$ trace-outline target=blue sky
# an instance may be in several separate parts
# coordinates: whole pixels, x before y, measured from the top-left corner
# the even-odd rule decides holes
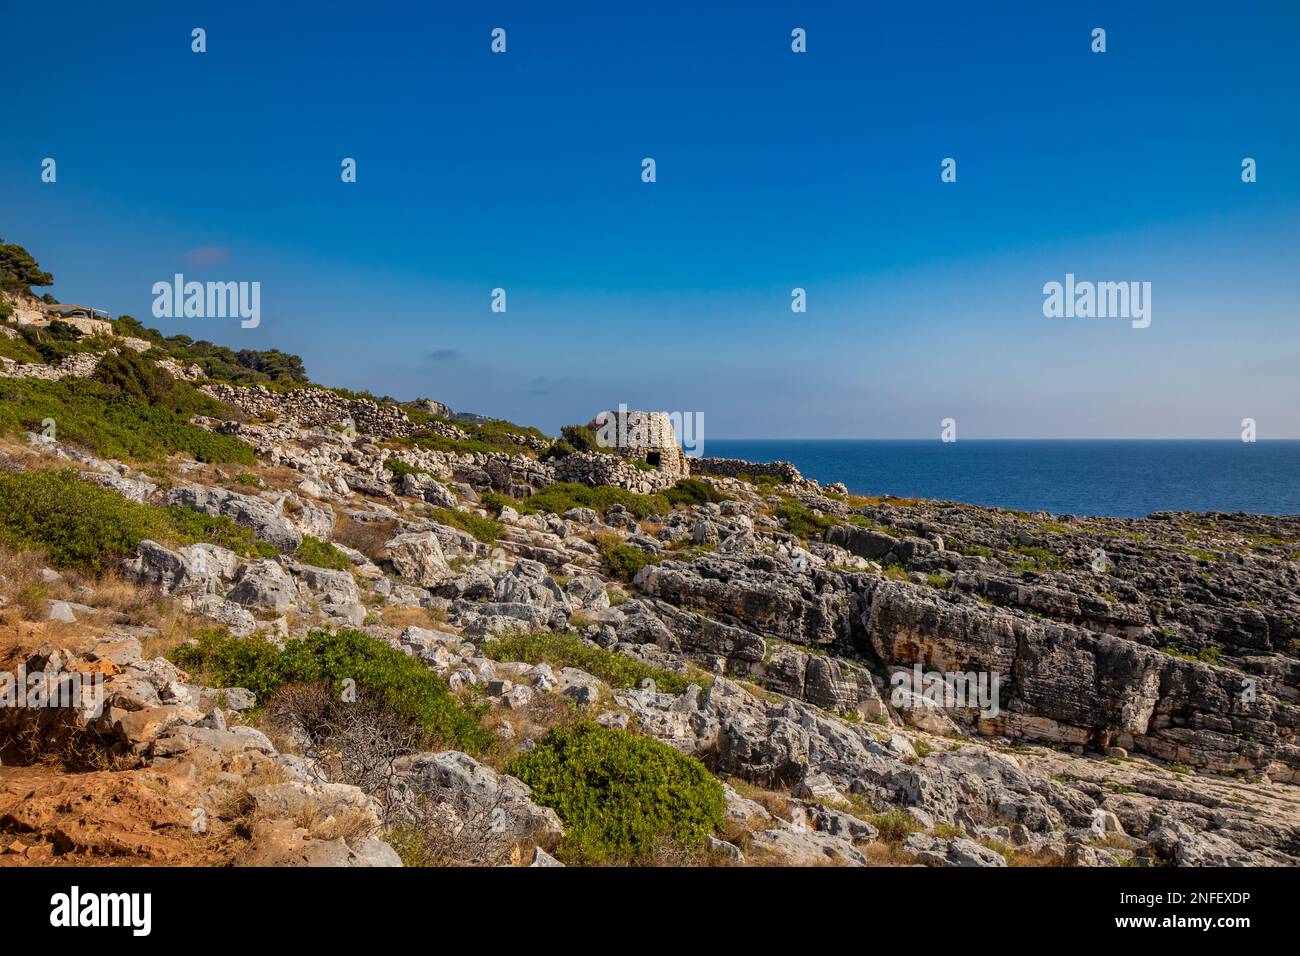
[[[54,294],[237,348],[280,348],[302,354],[315,380],[407,398],[421,396],[552,430],[615,405],[704,413],[706,437],[938,437],[941,418],[955,417],[961,437],[1238,437],[1243,416],[1257,419],[1260,438],[1300,437],[1300,6],[1292,2],[804,4],[460,4],[461,9],[376,3],[40,3],[6,11],[0,45],[11,109],[0,147],[0,237],[25,244],[56,277]],[[152,285],[180,271],[192,279],[261,281],[263,322],[256,330],[221,319],[151,320]],[[1138,330],[1122,319],[1045,319],[1041,286],[1070,272],[1085,280],[1152,282],[1152,327]],[[492,28],[507,29],[508,53],[489,52]],[[42,158],[57,158],[58,183],[40,182]],[[808,312],[790,312],[790,289],[807,289]],[[489,311],[492,288],[507,289],[508,313]],[[808,53],[791,53],[790,30],[807,29]],[[340,182],[341,158],[357,159],[358,182]],[[1241,183],[1240,161],[1257,159],[1259,182]],[[190,30],[206,28],[208,52],[191,53]],[[942,158],[958,160],[957,183],[940,182]],[[1107,53],[1090,52],[1092,28],[1107,29]],[[641,159],[656,158],[658,182],[641,183]]]

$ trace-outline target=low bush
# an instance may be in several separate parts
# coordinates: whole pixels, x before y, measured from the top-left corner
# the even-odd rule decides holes
[[[902,843],[910,834],[923,831],[924,827],[910,814],[901,810],[896,810],[867,817],[868,821],[879,831],[879,839],[888,843]]]
[[[816,512],[798,500],[790,497],[784,497],[773,509],[774,514],[785,523],[787,531],[806,542],[815,536],[824,535],[827,530],[839,523],[837,519],[829,515]]]
[[[16,335],[12,337],[0,333],[0,356],[21,364],[44,364],[44,357],[21,335]]]
[[[434,520],[466,532],[481,542],[490,545],[495,543],[506,528],[501,522],[453,508],[433,508],[428,512]]]
[[[678,480],[674,486],[661,493],[672,505],[701,505],[707,503],[728,500],[728,496],[720,492],[712,485],[707,482],[694,478],[684,478]]]
[[[617,535],[605,534],[597,537],[596,544],[604,566],[611,575],[623,580],[630,581],[640,570],[648,565],[656,562],[657,558],[638,547],[624,543]]]
[[[173,660],[181,666],[200,671],[216,686],[243,686],[254,692],[259,700],[268,701],[285,685],[329,681],[339,693],[347,680],[354,681],[359,699],[368,694],[367,700],[415,721],[426,735],[425,746],[457,749],[473,754],[481,753],[492,743],[492,734],[481,724],[481,709],[467,706],[451,694],[445,681],[421,662],[356,630],[340,629],[334,632],[314,631],[302,640],[288,642],[282,651],[261,637],[235,638],[223,632],[200,633],[197,644],[180,646],[173,653]]]
[[[520,634],[506,635],[483,645],[483,653],[497,661],[521,661],[531,664],[546,663],[556,667],[575,667],[590,673],[616,688],[630,688],[638,686],[643,679],[652,678],[661,693],[682,694],[691,683],[708,684],[707,674],[701,681],[663,669],[631,657],[590,645],[576,634]]]
[[[407,474],[428,474],[427,469],[412,465],[400,459],[390,456],[384,460],[383,464],[385,468],[396,476],[401,476]]]
[[[582,720],[570,726],[552,728],[530,752],[515,757],[505,769],[532,787],[534,800],[556,811],[567,831],[556,853],[566,863],[595,865],[632,862],[653,856],[665,846],[700,847],[709,835],[721,829],[725,804],[723,787],[698,760],[654,739]]]
[[[484,508],[493,513],[500,514],[503,508],[508,507],[516,509],[519,502],[512,498],[494,491],[489,491],[482,494],[480,498],[480,502]]]
[[[224,517],[215,517],[176,506],[165,508],[131,502],[111,490],[81,479],[74,469],[55,471],[32,471],[0,475],[0,542],[19,548],[44,550],[49,560],[57,565],[102,568],[134,554],[140,541],[148,538],[172,547],[208,541],[247,556],[270,556],[276,553],[271,545],[255,540],[251,531]]]
[[[173,546],[179,546],[204,542],[227,548],[244,557],[274,557],[278,555],[276,548],[268,542],[258,540],[250,529],[225,516],[214,516],[179,506],[162,508],[140,505],[165,515],[159,519],[161,525],[154,540]]]
[[[540,457],[540,461],[547,461],[559,459],[577,453],[577,449],[567,441],[562,439],[556,441],[544,451]]]
[[[459,453],[499,453],[520,454],[527,448],[530,441],[548,441],[547,437],[536,428],[518,425],[502,420],[492,420],[480,422],[447,419],[425,414],[416,416],[413,421],[420,420],[421,424],[433,422],[454,426],[464,432],[467,437],[462,439],[447,436],[430,429],[421,429],[401,439],[406,444],[423,449]],[[407,413],[410,418],[412,413],[409,409]]]
[[[610,446],[600,444],[598,429],[590,425],[570,425],[561,427],[561,435],[563,439],[575,452],[592,453],[616,453]]]
[[[1041,547],[1027,546],[1022,545],[1015,548],[1015,552],[1023,556],[1017,567],[1018,571],[1046,571],[1060,569],[1064,562],[1054,553]]]
[[[58,381],[0,378],[0,433],[40,432],[46,419],[54,420],[57,439],[81,445],[104,457],[142,461],[160,461],[175,453],[185,453],[201,462],[255,464],[253,449],[233,436],[212,433],[189,423],[188,417],[201,406],[197,398],[183,410],[130,397],[114,385],[102,381],[66,378]],[[178,396],[173,404],[187,405],[192,399]],[[214,410],[221,407],[214,403],[206,407]]]
[[[151,360],[130,349],[123,349],[117,354],[103,354],[91,378],[108,386],[129,400],[164,407],[187,418],[197,414],[216,416],[222,413],[222,405],[187,382],[177,380]]]
[[[615,504],[620,504],[639,519],[667,514],[673,506],[663,494],[645,495],[612,486],[597,486],[593,487],[571,482],[558,482],[547,486],[536,494],[512,504],[521,513],[547,512],[561,515],[570,508],[583,507],[592,509],[602,514]]]
[[[309,535],[303,535],[301,543],[296,551],[295,556],[299,561],[315,567],[332,570],[348,570],[351,566],[351,562],[347,556],[332,544]]]

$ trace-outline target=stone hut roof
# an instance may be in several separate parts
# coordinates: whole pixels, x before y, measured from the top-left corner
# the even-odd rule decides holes
[[[621,408],[617,411],[603,412],[590,422],[590,427],[606,431],[613,439],[613,447],[627,449],[677,449],[677,440],[671,419],[666,413],[629,410]]]

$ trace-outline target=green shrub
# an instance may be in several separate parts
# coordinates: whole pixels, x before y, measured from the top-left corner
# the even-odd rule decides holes
[[[0,288],[10,292],[30,291],[29,286],[49,286],[53,284],[53,278],[51,274],[42,270],[32,255],[23,247],[15,243],[6,243],[0,238]]]
[[[574,451],[586,453],[616,453],[612,448],[602,445],[598,439],[598,430],[590,425],[570,425],[561,427],[561,436]]]
[[[453,426],[466,433],[467,437],[463,439],[449,437],[428,429],[422,429],[402,439],[404,443],[423,449],[461,453],[487,453],[502,452],[520,455],[526,448],[526,444],[515,439],[548,441],[547,437],[536,428],[521,426],[500,419],[481,422],[453,420],[425,414],[417,416],[422,423],[435,422]]]
[[[1184,651],[1172,645],[1160,647],[1161,652],[1184,660],[1218,665],[1223,646],[1215,644],[1211,644],[1198,650],[1195,654]],[[1167,629],[1161,629],[1163,633]]]
[[[134,554],[140,541],[148,538],[173,547],[202,542],[216,543],[246,556],[275,554],[274,547],[254,539],[252,532],[225,517],[214,517],[177,506],[164,508],[132,502],[109,489],[80,479],[74,469],[0,474],[0,541],[13,547],[44,550],[49,560],[57,565],[102,568]]]
[[[844,520],[848,523],[867,528],[896,538],[904,536],[904,532],[896,528],[878,522],[859,513],[850,513],[845,516]]]
[[[672,505],[701,505],[707,503],[728,500],[728,496],[718,491],[713,485],[696,478],[684,478],[678,480],[674,486],[661,493]]]
[[[725,803],[723,787],[699,762],[652,738],[582,720],[570,726],[552,728],[531,751],[514,758],[505,770],[533,787],[533,800],[554,810],[566,827],[566,836],[556,852],[564,862],[596,865],[648,858],[666,844],[694,849],[722,826]]]
[[[604,566],[610,574],[620,579],[630,581],[641,569],[650,564],[655,563],[658,559],[636,546],[625,544],[616,534],[598,535],[596,543]]]
[[[281,392],[305,385],[308,379],[301,357],[278,350],[258,350],[242,349],[237,352],[204,340],[195,340],[183,334],[164,337],[158,330],[147,327],[128,314],[113,320],[114,331],[119,335],[136,337],[151,342],[153,352],[172,357],[184,366],[197,365],[209,379],[239,385],[259,384]]]
[[[547,448],[539,458],[543,461],[548,461],[563,458],[576,453],[577,449],[567,441],[563,440],[558,440]]]
[[[482,753],[492,742],[492,735],[481,723],[482,709],[465,706],[449,690],[446,682],[426,665],[377,640],[347,628],[335,632],[313,631],[303,640],[289,641],[281,651],[261,637],[233,638],[222,632],[200,633],[197,645],[182,645],[171,655],[178,665],[200,671],[216,686],[241,686],[253,691],[260,701],[267,701],[284,685],[329,681],[342,690],[344,680],[354,680],[357,694],[374,693],[382,705],[417,722],[427,734],[426,746],[459,749],[472,754]]]
[[[1045,571],[1058,569],[1063,565],[1061,560],[1055,553],[1043,548],[1023,545],[1015,548],[1016,552],[1025,557],[1019,563],[1016,570],[1023,571]]]
[[[520,447],[512,443],[495,444],[473,439],[459,439],[429,431],[418,431],[402,438],[403,443],[424,450],[463,454],[488,454],[500,452],[518,452]]]
[[[351,566],[351,562],[348,557],[331,543],[316,538],[310,535],[303,535],[301,543],[296,551],[295,555],[298,560],[306,564],[321,568],[333,570],[348,570]]]
[[[505,525],[498,521],[453,508],[433,508],[428,512],[436,521],[459,529],[468,533],[481,542],[491,545],[495,543],[504,531]]]
[[[72,354],[101,350],[110,346],[111,342],[83,337],[83,333],[75,326],[59,319],[55,319],[45,326],[24,326],[19,329],[19,336],[38,354],[44,364],[56,365]]]
[[[166,518],[160,518],[163,524],[154,540],[173,546],[180,546],[204,542],[227,548],[244,557],[274,557],[278,555],[276,548],[268,542],[258,540],[250,529],[225,516],[214,516],[179,506],[160,508],[141,506],[162,513]]]
[[[252,448],[234,437],[210,432],[187,422],[188,413],[129,397],[113,385],[93,380],[66,378],[58,381],[0,378],[0,432],[12,434],[41,430],[44,419],[54,419],[59,440],[79,444],[104,457],[142,461],[158,461],[177,453],[185,453],[202,462],[253,465],[256,460]]]
[[[521,661],[531,664],[546,663],[556,667],[575,667],[590,673],[617,688],[636,688],[644,678],[653,679],[661,693],[682,694],[692,682],[706,686],[709,682],[707,674],[698,680],[653,666],[637,659],[588,644],[578,634],[520,634],[506,635],[483,645],[483,653],[496,661]]]
[[[519,503],[514,499],[496,492],[490,491],[481,494],[480,501],[484,508],[493,513],[500,514],[503,508],[508,507],[516,509]]]
[[[400,476],[407,474],[428,474],[427,469],[412,465],[400,459],[390,456],[384,460],[384,467],[395,475]]]
[[[786,530],[802,540],[807,541],[817,535],[824,535],[827,530],[839,523],[837,519],[829,515],[816,513],[810,508],[796,499],[784,496],[773,509],[774,514],[785,523]]]
[[[574,507],[590,508],[602,514],[615,504],[620,504],[639,519],[666,514],[672,507],[668,499],[661,494],[645,495],[612,486],[599,486],[593,487],[571,482],[558,482],[550,485],[533,495],[512,505],[522,513],[548,512],[559,515]]]
[[[924,828],[913,816],[902,810],[898,810],[871,816],[867,819],[879,832],[879,839],[889,843],[901,843],[912,833],[921,832]]]
[[[773,475],[762,474],[758,475],[754,475],[742,472],[734,476],[739,480],[744,481],[754,486],[761,491],[771,491],[786,483],[783,480]]]
[[[25,337],[21,335],[16,335],[12,338],[0,333],[0,356],[21,364],[44,364],[45,359],[41,353],[31,346]]]
[[[151,360],[130,349],[123,349],[117,354],[104,354],[91,378],[109,386],[128,399],[147,404],[162,406],[187,417],[198,414],[213,416],[222,414],[221,404],[189,383],[177,380]]]

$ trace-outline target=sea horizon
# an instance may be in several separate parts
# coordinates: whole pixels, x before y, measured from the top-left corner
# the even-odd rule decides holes
[[[854,494],[925,498],[1016,510],[1137,519],[1158,511],[1218,512],[1281,515],[1300,514],[1300,439],[1262,439],[1252,442],[1230,439],[1058,439],[963,439],[953,442],[928,439],[746,439],[713,438],[704,440],[703,455],[759,462],[789,460],[806,476],[825,483],[841,482]]]

